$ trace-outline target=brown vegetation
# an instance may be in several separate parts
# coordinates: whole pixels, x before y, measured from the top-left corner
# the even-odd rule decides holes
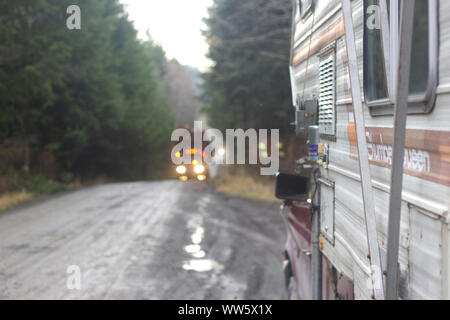
[[[217,191],[223,193],[248,199],[275,202],[279,202],[279,200],[275,198],[274,193],[275,182],[273,177],[268,177],[260,176],[252,169],[241,167],[237,167],[231,168],[224,169],[222,173],[216,178],[213,181]]]
[[[1,195],[0,196],[0,211],[2,211],[17,205],[24,202],[31,200],[34,196],[26,190],[21,190],[23,191],[17,192],[8,193]]]

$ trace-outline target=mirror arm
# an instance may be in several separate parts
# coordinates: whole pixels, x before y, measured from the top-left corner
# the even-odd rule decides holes
[[[293,205],[293,201],[291,200],[284,200],[283,206],[284,205],[286,207],[292,207]]]

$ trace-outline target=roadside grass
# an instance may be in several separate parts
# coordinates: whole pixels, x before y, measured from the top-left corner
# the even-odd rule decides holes
[[[272,178],[266,177],[262,177],[249,172],[243,168],[236,170],[225,170],[217,177],[213,181],[216,191],[226,194],[252,200],[256,200],[277,203],[282,201],[275,198],[274,194],[275,190],[275,184]]]
[[[21,191],[7,193],[2,195],[0,195],[0,212],[18,205],[25,202],[32,200],[34,197],[34,195],[25,189]]]
[[[0,212],[29,201],[39,196],[53,194],[62,191],[72,190],[84,187],[88,187],[107,183],[112,181],[111,180],[103,177],[98,178],[81,180],[80,178],[76,178],[69,182],[56,181],[48,178],[41,174],[31,175],[25,174],[27,175],[22,175],[16,179],[18,181],[14,184],[10,183],[6,189],[0,189]]]

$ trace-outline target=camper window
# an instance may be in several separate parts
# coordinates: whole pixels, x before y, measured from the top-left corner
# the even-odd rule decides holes
[[[303,19],[304,18],[310,13],[312,8],[312,4],[313,0],[298,0],[299,3],[300,15]]]
[[[400,14],[401,1],[387,1],[390,27],[390,54],[386,58],[383,52],[379,0],[364,0],[365,23],[364,32],[364,83],[365,99],[373,115],[393,114],[393,106],[398,66],[398,58]],[[416,1],[410,82],[410,113],[425,113],[431,110],[433,103],[433,94],[437,80],[437,26],[434,25],[437,19],[433,14],[437,15],[437,6],[435,0]],[[390,70],[385,70],[385,58],[389,62]],[[387,87],[390,82],[390,88]],[[391,81],[387,81],[388,77]]]
[[[364,87],[366,100],[371,101],[378,101],[388,99],[388,94],[383,50],[381,38],[381,29],[378,11],[379,9],[377,0],[368,0],[364,2],[365,8],[365,22],[364,41]]]

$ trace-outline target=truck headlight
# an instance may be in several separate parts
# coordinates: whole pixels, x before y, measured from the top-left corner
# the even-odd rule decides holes
[[[187,170],[185,166],[183,165],[179,165],[181,166],[177,166],[176,171],[178,174],[182,174],[186,173]]]
[[[202,165],[197,165],[195,166],[194,167],[194,171],[195,173],[200,174],[204,172],[205,171],[205,167]]]

